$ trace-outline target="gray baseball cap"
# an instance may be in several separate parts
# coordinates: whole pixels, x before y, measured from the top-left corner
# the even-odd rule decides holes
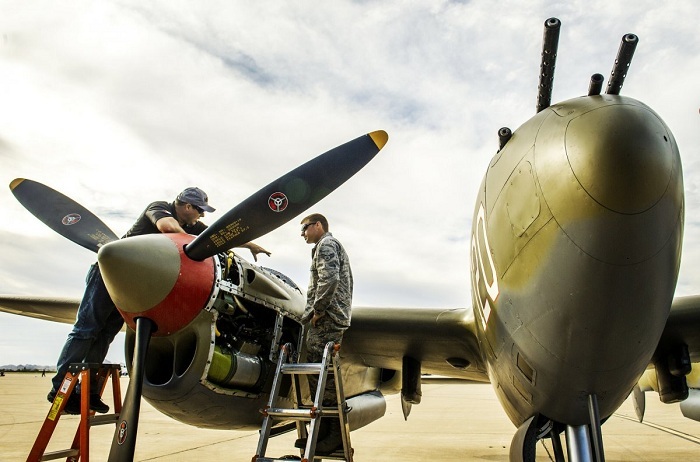
[[[215,208],[211,207],[208,203],[208,197],[206,193],[201,189],[197,187],[188,187],[181,192],[176,199],[182,202],[188,203],[194,206],[198,207],[207,212],[214,212]]]

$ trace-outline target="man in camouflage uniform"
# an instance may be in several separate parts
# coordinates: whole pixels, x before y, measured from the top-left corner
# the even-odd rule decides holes
[[[321,362],[325,346],[330,340],[340,345],[344,333],[350,325],[353,281],[349,258],[340,242],[330,234],[327,218],[320,214],[311,214],[302,220],[301,235],[307,243],[313,244],[310,281],[307,293],[307,302],[302,321],[310,324],[306,342],[308,362]],[[324,423],[319,432],[328,431],[324,439],[320,433],[316,449],[319,454],[332,452],[342,445],[339,423],[336,419],[329,419],[328,425],[325,418]],[[324,393],[323,406],[337,405],[334,378],[329,374]],[[319,378],[309,375],[310,392],[314,395]]]

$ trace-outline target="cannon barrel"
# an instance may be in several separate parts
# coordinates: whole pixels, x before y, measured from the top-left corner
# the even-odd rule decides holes
[[[544,28],[543,46],[538,89],[537,108],[537,113],[550,106],[552,90],[554,72],[557,54],[558,45],[561,22],[556,18],[548,18],[544,24]]]
[[[619,95],[621,89],[623,84],[635,50],[638,42],[638,37],[634,34],[629,33],[623,36],[621,43],[608,83],[606,94]]]

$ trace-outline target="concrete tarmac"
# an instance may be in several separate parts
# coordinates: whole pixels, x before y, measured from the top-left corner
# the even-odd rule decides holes
[[[387,397],[386,417],[350,434],[357,462],[376,461],[508,461],[508,448],[515,430],[500,406],[490,385],[466,383],[436,378],[426,378],[422,388],[423,396],[421,405],[414,406],[408,421],[404,421],[398,395]],[[606,461],[677,461],[700,460],[700,423],[684,418],[677,405],[663,405],[655,394],[647,393],[647,407],[644,424],[637,421],[631,401],[627,401],[602,427]],[[146,401],[142,402],[135,461],[250,461],[255,452],[259,432],[204,430],[179,423],[155,411]],[[50,378],[37,373],[8,373],[0,379],[0,461],[25,461],[50,408],[45,396],[50,388]],[[90,433],[90,461],[103,461],[107,459],[114,429],[111,424],[93,427]],[[60,419],[47,451],[69,448],[79,422],[78,416],[63,415]],[[266,456],[299,455],[292,446],[297,435],[289,433],[271,439]],[[538,443],[537,461],[553,461],[551,446],[548,439],[546,444]],[[122,395],[127,390],[128,378],[121,378]],[[112,406],[110,389],[105,391],[105,401]]]

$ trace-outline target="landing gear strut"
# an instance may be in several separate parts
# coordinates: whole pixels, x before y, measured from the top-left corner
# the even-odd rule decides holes
[[[535,415],[523,423],[518,429],[513,438],[510,449],[510,462],[535,462],[536,441],[547,436],[551,438],[556,462],[605,462],[601,429],[601,425],[596,394],[588,396],[589,423],[577,426],[569,425],[565,427],[567,458],[565,459],[563,449],[559,435],[561,428],[557,430],[551,422],[543,425],[538,421],[539,415]]]

